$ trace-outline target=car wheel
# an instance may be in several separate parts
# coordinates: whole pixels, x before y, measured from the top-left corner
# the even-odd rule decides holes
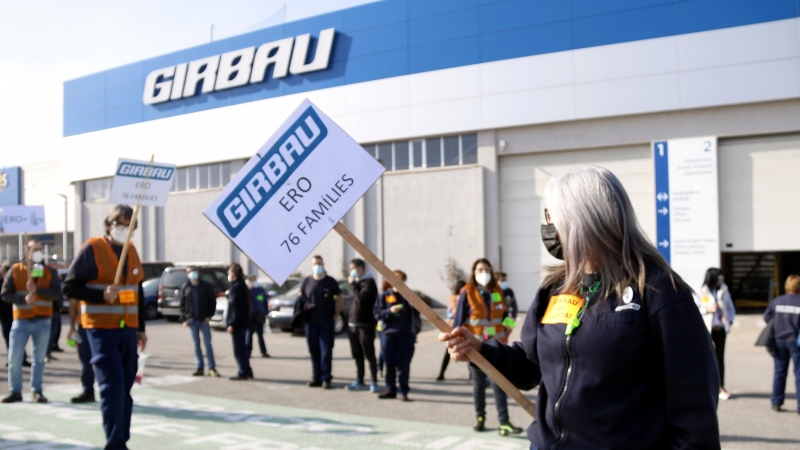
[[[153,303],[152,303],[145,305],[145,314],[146,320],[152,320],[157,319],[159,314],[158,312],[158,308],[157,304]]]
[[[335,334],[339,334],[343,332],[345,329],[345,323],[343,315],[340,314],[336,319],[334,325],[334,330]]]

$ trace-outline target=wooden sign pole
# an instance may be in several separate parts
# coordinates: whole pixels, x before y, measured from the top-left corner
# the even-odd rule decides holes
[[[140,195],[134,208],[131,220],[129,224],[125,240],[120,256],[114,280],[114,285],[120,285],[123,269],[126,260],[132,234],[135,228],[139,211],[142,201],[142,195],[145,189],[143,185],[140,189]],[[152,155],[149,161],[151,164],[154,160],[154,155]]]
[[[446,333],[451,331],[451,326],[441,318],[413,291],[368,248],[340,222],[333,227],[348,244],[349,244],[391,284],[406,299],[440,331]],[[496,383],[507,394],[511,397],[527,412],[535,419],[535,405],[503,375],[480,354],[473,349],[468,354],[469,360],[480,369]]]

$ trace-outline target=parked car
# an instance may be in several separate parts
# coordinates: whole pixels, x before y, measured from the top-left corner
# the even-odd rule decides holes
[[[268,319],[270,327],[277,327],[286,332],[294,332],[291,325],[295,303],[300,293],[300,284],[282,294],[270,299],[268,303]],[[336,334],[342,333],[346,329],[349,311],[352,300],[352,292],[349,284],[347,280],[337,280],[344,299],[344,305],[340,315],[335,319],[334,330]]]
[[[153,320],[159,317],[158,304],[158,289],[160,281],[158,277],[144,281],[142,284],[144,295],[144,306],[145,310],[144,314],[146,320]]]
[[[186,266],[173,266],[165,269],[160,279],[158,290],[158,312],[171,321],[175,321],[179,320],[180,314],[180,301],[181,289],[188,280],[188,276],[186,273]],[[230,284],[227,279],[227,267],[223,266],[210,266],[194,265],[199,269],[201,279],[211,284],[217,297],[218,304],[221,299],[227,302],[226,291],[228,291]]]
[[[270,298],[276,296],[280,295],[297,286],[302,280],[296,277],[290,277],[283,285],[277,286],[270,278],[262,278],[257,280],[260,286],[264,288]],[[218,297],[215,313],[210,322],[210,327],[217,329],[225,329],[225,324],[227,321],[227,314],[229,303],[227,294],[223,297]]]

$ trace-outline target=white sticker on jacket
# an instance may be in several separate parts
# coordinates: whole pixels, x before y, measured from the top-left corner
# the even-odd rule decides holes
[[[641,307],[641,305],[634,303],[629,303],[627,304],[616,307],[615,312],[617,312],[630,309],[638,311]]]

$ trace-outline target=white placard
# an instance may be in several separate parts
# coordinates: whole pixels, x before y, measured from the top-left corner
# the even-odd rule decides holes
[[[13,206],[2,206],[3,233],[39,233],[46,232],[44,206],[26,206],[17,205]]]
[[[126,159],[120,158],[112,185],[108,203],[123,204],[139,204],[145,206],[165,206],[170,190],[175,172],[176,165]]]
[[[718,181],[717,170],[717,138],[713,136],[652,142],[655,163],[657,244],[659,250],[679,275],[697,291],[702,286],[706,269],[720,266]]]
[[[381,164],[308,100],[304,101],[245,165],[203,214],[227,236],[262,270],[279,285],[283,283],[333,227],[385,171]]]

